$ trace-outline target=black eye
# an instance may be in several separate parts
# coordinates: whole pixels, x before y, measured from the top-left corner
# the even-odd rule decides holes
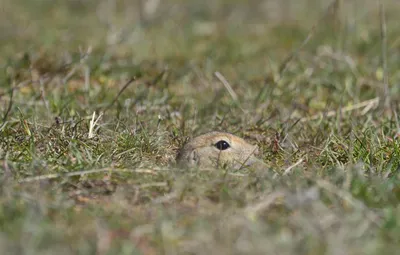
[[[227,142],[223,140],[218,141],[214,146],[218,149],[221,150],[225,150],[229,148],[230,146],[231,145]]]

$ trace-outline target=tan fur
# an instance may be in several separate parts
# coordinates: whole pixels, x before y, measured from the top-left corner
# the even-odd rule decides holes
[[[250,144],[241,138],[229,133],[213,131],[194,138],[186,144],[184,146],[180,151],[177,157],[177,163],[182,166],[191,167],[195,166],[203,168],[222,166],[227,165],[235,168],[239,168],[243,166],[248,166],[260,161],[255,157],[259,152],[258,147]],[[219,150],[215,145],[219,140],[224,140],[230,144],[230,148],[223,150]]]

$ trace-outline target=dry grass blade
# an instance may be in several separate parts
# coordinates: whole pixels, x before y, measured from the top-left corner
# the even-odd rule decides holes
[[[96,118],[98,119],[95,119],[96,115],[96,112],[93,112],[93,114],[91,120],[89,124],[89,127],[88,138],[91,139],[95,136],[95,127],[98,122],[101,118],[103,114],[104,113],[100,113],[98,117]]]
[[[8,116],[12,108],[13,102],[13,98],[14,92],[13,88],[10,93],[10,98],[8,106],[3,118],[3,123],[6,122]]]
[[[20,183],[38,181],[53,179],[58,178],[64,178],[76,176],[80,176],[88,174],[92,174],[104,172],[108,172],[112,173],[119,172],[140,173],[151,174],[156,174],[157,170],[149,169],[121,169],[109,168],[105,168],[103,169],[99,169],[87,170],[72,172],[64,174],[53,174],[43,175],[31,177],[26,178],[19,181]]]
[[[221,73],[217,71],[216,73],[215,71],[215,75],[221,82],[225,87],[232,98],[235,102],[238,102],[238,97],[229,83],[226,79]]]
[[[283,174],[284,175],[285,175],[289,174],[292,169],[301,164],[304,160],[303,158],[300,158],[296,163],[290,166],[286,169],[285,170]]]
[[[253,220],[261,211],[265,211],[267,209],[278,199],[285,197],[285,193],[281,191],[277,191],[263,197],[260,202],[247,206],[244,210],[245,215]]]
[[[378,0],[379,10],[380,25],[381,47],[381,57],[383,72],[383,84],[384,88],[383,89],[383,94],[382,98],[381,103],[383,103],[385,108],[389,108],[390,106],[389,80],[388,77],[387,56],[387,43],[388,45],[387,38],[387,30],[386,21],[385,8],[384,4],[382,0]]]
[[[335,111],[329,111],[325,113],[320,113],[313,115],[309,117],[304,117],[299,120],[302,122],[310,121],[312,120],[316,120],[325,117],[332,117],[337,115],[338,114],[346,113],[349,112],[363,108],[365,108],[364,109],[361,114],[363,115],[367,113],[370,110],[377,107],[379,104],[379,97],[375,97],[377,98],[370,99],[353,105],[350,105]]]
[[[126,88],[136,80],[136,77],[132,77],[132,78],[128,80],[118,93],[111,103],[106,107],[108,108],[105,108],[104,112],[105,112],[111,108],[117,101],[120,96]]]

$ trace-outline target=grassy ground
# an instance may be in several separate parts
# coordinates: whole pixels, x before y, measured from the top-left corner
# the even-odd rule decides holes
[[[49,1],[4,0],[0,5],[0,174],[0,254],[348,254],[396,254],[400,239],[400,128],[399,124],[400,36],[397,1],[383,1],[385,12],[380,14],[377,1],[311,1],[233,1],[229,0],[187,1],[162,1],[156,8],[137,1]],[[178,169],[173,165],[176,152],[188,138],[212,130],[230,131],[259,146],[268,169],[246,171]],[[232,87],[232,95],[215,75],[215,71],[221,73]]]

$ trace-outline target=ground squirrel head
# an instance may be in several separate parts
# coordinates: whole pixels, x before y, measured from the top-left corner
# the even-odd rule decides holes
[[[243,166],[248,166],[259,160],[255,157],[259,152],[258,147],[250,144],[241,138],[229,133],[221,132],[217,132],[213,131],[196,137],[189,141],[180,151],[177,157],[177,163],[183,166],[214,167],[226,165],[231,166],[235,168],[239,168]]]

